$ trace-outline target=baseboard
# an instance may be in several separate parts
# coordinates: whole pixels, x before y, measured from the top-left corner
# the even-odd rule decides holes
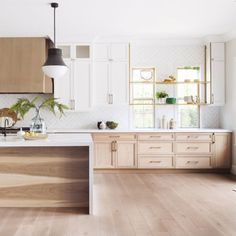
[[[231,172],[232,174],[236,175],[236,165],[232,165]]]

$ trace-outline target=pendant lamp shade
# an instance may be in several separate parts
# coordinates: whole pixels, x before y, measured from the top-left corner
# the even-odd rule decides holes
[[[56,16],[55,11],[58,6],[58,3],[51,3],[51,6],[54,10],[54,47],[48,49],[48,57],[46,61],[42,67],[43,72],[48,76],[54,79],[60,78],[61,77],[67,72],[68,68],[64,62],[62,58],[62,53],[61,49],[55,47],[56,45]]]
[[[67,72],[68,68],[64,62],[62,58],[62,53],[61,49],[55,48],[49,48],[48,51],[48,57],[46,61],[42,67],[43,72],[48,76],[52,78],[56,79],[61,77]]]

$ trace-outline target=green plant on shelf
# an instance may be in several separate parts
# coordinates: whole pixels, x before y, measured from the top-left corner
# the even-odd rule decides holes
[[[168,93],[167,93],[164,91],[159,91],[161,92],[156,92],[156,98],[158,99],[163,98],[167,98],[169,96]]]

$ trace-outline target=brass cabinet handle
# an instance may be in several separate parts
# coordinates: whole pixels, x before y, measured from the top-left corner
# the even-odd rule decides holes
[[[115,141],[114,141],[112,142],[111,143],[111,151],[114,152],[116,151],[115,146]]]
[[[186,164],[198,164],[200,162],[198,161],[187,161]]]
[[[120,138],[120,136],[109,136],[109,138]]]
[[[188,139],[192,138],[196,139],[200,137],[198,136],[187,136]]]
[[[161,147],[149,147],[149,149],[161,149]]]
[[[117,148],[118,144],[117,146],[117,141],[114,141],[115,152],[116,150],[117,152]]]
[[[150,136],[150,138],[161,138],[163,136]]]
[[[149,161],[149,163],[161,163],[163,161]]]
[[[192,149],[196,150],[200,148],[198,147],[187,147],[187,149]]]
[[[215,141],[215,133],[213,133],[212,138],[212,142],[214,145]]]

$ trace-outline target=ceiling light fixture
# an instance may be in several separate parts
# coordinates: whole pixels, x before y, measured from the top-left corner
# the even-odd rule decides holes
[[[42,67],[43,72],[48,76],[52,78],[56,79],[61,77],[67,72],[68,68],[64,62],[62,58],[62,53],[61,49],[57,48],[56,47],[56,8],[58,8],[58,3],[53,2],[52,4],[51,2],[51,6],[54,10],[54,47],[48,49],[48,57],[46,61]]]

